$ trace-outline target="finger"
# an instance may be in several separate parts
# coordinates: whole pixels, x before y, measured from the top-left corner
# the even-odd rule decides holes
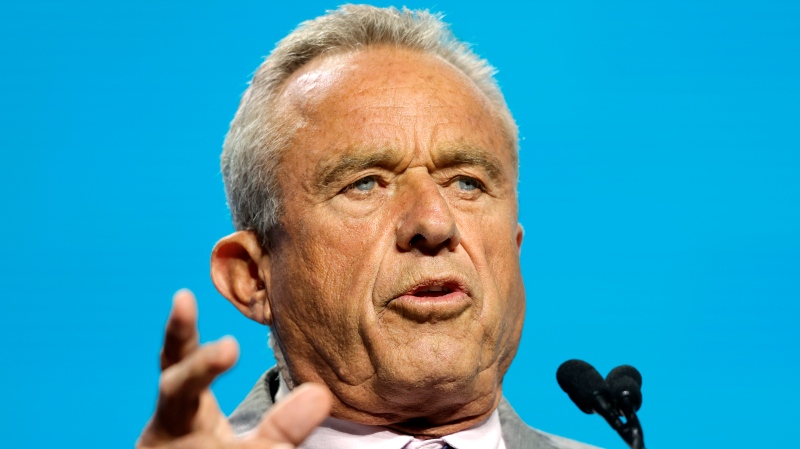
[[[178,439],[163,446],[159,446],[159,449],[222,449],[226,447],[219,440],[208,434],[202,433],[194,433]]]
[[[181,436],[193,430],[193,423],[199,406],[200,396],[217,376],[234,365],[238,356],[238,345],[232,337],[226,337],[217,342],[205,345],[190,354],[183,360],[165,370],[162,374],[159,386],[159,396],[154,417],[154,425],[159,432],[173,437]]]
[[[295,445],[284,443],[273,444],[268,442],[238,442],[228,441],[224,442],[212,435],[201,433],[194,433],[168,443],[164,446],[158,446],[159,449],[256,449],[296,449]]]
[[[268,439],[276,443],[286,443],[297,445],[307,438],[316,427],[329,415],[332,404],[332,396],[328,389],[320,384],[306,383],[294,389],[291,394],[272,408],[262,420],[257,429],[256,436]]]
[[[188,354],[199,346],[199,335],[197,329],[197,305],[193,294],[189,290],[181,289],[173,297],[173,305],[166,326],[164,342],[160,359],[162,371],[180,361]]]

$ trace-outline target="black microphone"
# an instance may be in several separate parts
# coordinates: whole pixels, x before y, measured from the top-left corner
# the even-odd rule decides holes
[[[634,367],[630,365],[621,365],[611,370],[606,377],[607,382],[611,378],[630,377],[640,388],[642,385],[642,377],[639,371]]]
[[[604,418],[609,424],[626,442],[632,449],[644,449],[643,435],[639,421],[635,413],[641,405],[642,399],[640,386],[642,382],[641,374],[634,368],[628,365],[619,366],[610,372],[605,381],[593,366],[583,361],[574,359],[562,364],[558,369],[556,375],[559,385],[568,395],[573,402],[585,413],[596,413]]]
[[[642,395],[641,391],[642,379],[641,375],[637,369],[629,365],[622,365],[611,370],[605,379],[607,383],[614,401],[626,420],[626,425],[623,433],[618,431],[622,437],[629,441],[633,449],[644,448],[644,440],[642,428],[636,413],[642,405]]]
[[[614,399],[621,408],[628,413],[634,413],[640,409],[642,402],[642,395],[641,391],[642,379],[641,374],[633,367],[629,365],[623,365],[615,368],[607,375],[606,380],[612,395]]]
[[[583,361],[574,359],[563,363],[558,369],[556,374],[557,382],[562,389],[578,407],[583,412],[589,414],[596,413],[601,416],[616,430],[624,424],[619,419],[619,414],[615,409],[609,388],[606,382],[593,366]]]

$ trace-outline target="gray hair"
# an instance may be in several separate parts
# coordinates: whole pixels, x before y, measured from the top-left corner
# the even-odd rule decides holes
[[[221,168],[233,224],[237,230],[254,230],[265,247],[269,245],[268,232],[277,224],[282,209],[277,180],[281,153],[288,145],[297,124],[283,114],[276,114],[275,102],[287,78],[315,57],[335,51],[355,50],[370,45],[388,45],[415,50],[440,57],[461,71],[472,80],[488,99],[503,125],[505,134],[515,156],[518,148],[518,130],[494,77],[496,70],[485,60],[476,55],[467,44],[456,39],[440,14],[396,8],[381,8],[365,5],[345,5],[315,19],[304,22],[280,42],[257,70],[241,101],[223,145]]]

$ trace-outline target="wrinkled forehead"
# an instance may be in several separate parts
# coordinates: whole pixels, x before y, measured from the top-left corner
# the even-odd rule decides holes
[[[465,122],[477,132],[492,137],[494,147],[510,156],[516,172],[516,150],[513,143],[508,137],[499,115],[485,95],[465,74],[440,57],[408,49],[389,47],[371,47],[365,49],[327,54],[314,59],[290,76],[285,83],[277,100],[281,113],[294,116],[301,125],[311,123],[330,130],[344,123],[351,128],[339,130],[345,134],[356,124],[367,127],[390,120],[398,123],[404,119],[409,123],[413,122],[415,113],[428,118],[434,117],[441,122]]]

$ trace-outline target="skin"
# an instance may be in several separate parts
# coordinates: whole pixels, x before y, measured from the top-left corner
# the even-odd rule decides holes
[[[271,326],[288,364],[281,374],[295,384],[324,384],[332,395],[319,386],[298,393],[318,395],[312,401],[294,400],[305,417],[293,434],[306,435],[330,409],[331,416],[371,425],[382,425],[422,438],[433,438],[464,430],[489,417],[502,396],[502,380],[519,345],[525,302],[519,262],[522,228],[517,222],[516,159],[498,118],[485,96],[458,70],[437,57],[403,49],[372,46],[362,50],[318,57],[297,71],[285,83],[276,107],[299,124],[280,162],[279,190],[284,208],[279,225],[270,233],[271,248],[262,248],[253,232],[243,230],[219,240],[211,256],[212,278],[218,290],[246,316]],[[204,392],[215,375],[234,364],[236,356],[228,341],[217,342],[214,362],[187,372],[207,372],[201,383],[188,373],[175,389],[184,392],[199,384]],[[172,433],[194,436],[190,425]],[[447,290],[441,293],[419,293],[429,288]],[[175,378],[164,372],[162,385]],[[206,349],[194,346],[188,357]]]
[[[290,449],[301,443],[328,415],[331,404],[331,395],[325,387],[311,383],[298,387],[286,398],[267,413],[254,431],[240,438],[235,437],[233,431],[208,386],[218,375],[232,367],[238,357],[238,345],[229,337],[201,346],[197,329],[197,306],[193,295],[187,289],[176,293],[166,328],[160,363],[162,372],[159,384],[159,395],[155,412],[137,441],[136,449]]]

